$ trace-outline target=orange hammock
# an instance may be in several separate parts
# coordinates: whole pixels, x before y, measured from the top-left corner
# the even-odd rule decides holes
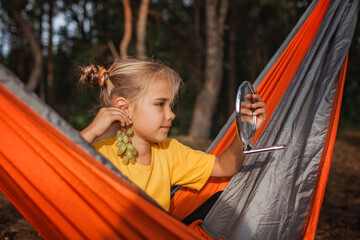
[[[44,238],[53,239],[65,238],[70,239],[86,238],[91,239],[98,239],[102,238],[115,239],[123,238],[134,239],[143,236],[156,236],[160,231],[167,240],[172,237],[181,239],[198,237],[182,224],[166,213],[145,199],[142,194],[129,183],[112,172],[56,129],[0,85],[1,116],[8,116],[0,119],[1,133],[1,160],[0,171],[1,179],[0,186],[1,190]],[[157,224],[140,224],[146,222],[151,222]]]
[[[144,238],[161,239],[204,239],[220,235],[210,229],[213,214],[209,217],[209,221],[200,228],[196,221],[190,228],[176,219],[184,219],[214,193],[225,189],[231,179],[211,178],[203,189],[197,192],[185,188],[179,190],[172,199],[171,215],[162,210],[143,192],[128,181],[105,159],[80,137],[80,135],[20,83],[13,75],[0,65],[0,140],[0,189],[5,195],[45,239],[140,239]],[[269,134],[266,128],[273,118],[280,114],[276,107],[283,102],[293,80],[299,78],[300,72],[309,71],[306,59],[311,51],[316,55],[313,45],[328,44],[329,55],[322,55],[325,60],[334,52],[332,46],[336,46],[337,40],[347,38],[334,59],[338,64],[332,68],[336,73],[328,73],[334,86],[331,99],[331,109],[324,128],[328,129],[321,143],[322,151],[312,192],[300,234],[302,238],[314,238],[319,213],[325,189],[338,122],[347,62],[346,54],[349,48],[355,26],[359,1],[340,1],[320,0],[313,3],[270,63],[255,83],[260,94],[267,105],[268,119],[263,128],[257,133],[254,141],[266,138]],[[235,135],[235,125],[230,122],[215,141],[215,145],[210,151],[214,154],[219,154],[226,148]],[[328,33],[318,34],[329,27],[335,31],[330,37]],[[325,75],[327,62],[319,65]],[[213,212],[222,207],[214,206]],[[318,78],[315,72],[312,78]],[[273,134],[279,133],[273,128]],[[236,238],[235,234],[227,238]]]

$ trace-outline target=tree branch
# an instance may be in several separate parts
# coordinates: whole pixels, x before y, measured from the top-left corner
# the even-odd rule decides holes
[[[147,20],[149,8],[150,1],[148,0],[142,0],[139,10],[139,14],[137,24],[137,47],[136,45],[137,51],[137,56],[140,58],[144,58],[146,55],[146,48],[145,44],[146,40],[146,30]]]
[[[127,56],[127,51],[129,44],[131,40],[132,34],[132,16],[130,2],[129,0],[123,0],[124,10],[125,21],[124,22],[124,33],[123,38],[120,44],[120,53],[122,57],[126,58]]]
[[[30,89],[34,91],[37,87],[38,86],[41,74],[42,66],[42,55],[40,46],[38,42],[30,28],[27,24],[27,23],[20,15],[17,11],[13,10],[12,14],[19,27],[21,28],[25,35],[29,43],[34,63],[27,85]]]
[[[107,43],[108,46],[114,59],[118,59],[119,57],[119,56],[116,49],[114,44],[112,40],[109,39]]]

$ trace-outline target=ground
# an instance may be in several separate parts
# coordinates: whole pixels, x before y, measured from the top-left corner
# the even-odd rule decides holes
[[[327,186],[323,203],[320,214],[316,237],[316,239],[332,240],[333,239],[360,239],[360,133],[340,133],[337,137]]]
[[[339,133],[336,140],[333,158],[328,183],[322,208],[320,214],[317,231],[315,239],[321,240],[346,239],[360,239],[360,145],[360,132],[354,133]],[[31,226],[0,192],[0,240],[14,240],[20,239],[35,240],[42,238]],[[210,141],[206,140],[200,140],[194,141],[190,138],[182,136],[181,140],[186,143],[200,149],[206,149]]]

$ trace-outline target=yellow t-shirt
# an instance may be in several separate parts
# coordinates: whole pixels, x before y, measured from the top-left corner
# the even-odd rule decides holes
[[[209,178],[214,166],[215,160],[215,155],[207,154],[201,151],[194,150],[180,143],[174,139],[169,139],[160,143],[153,143],[151,146],[152,156],[151,164],[147,166],[141,165],[137,163],[133,164],[123,165],[121,159],[116,153],[118,148],[115,146],[116,138],[110,138],[94,143],[93,146],[103,155],[127,177],[136,185],[142,189],[155,200],[167,211],[170,209],[170,189],[171,185],[182,185],[193,189],[200,190]]]

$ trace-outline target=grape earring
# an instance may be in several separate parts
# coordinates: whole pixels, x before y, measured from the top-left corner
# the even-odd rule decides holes
[[[123,164],[126,165],[130,162],[130,163],[135,164],[135,156],[137,153],[136,149],[134,147],[131,142],[130,137],[133,133],[133,132],[132,128],[127,128],[126,133],[122,131],[118,130],[117,133],[117,141],[115,144],[116,148],[118,146],[117,155],[121,157],[122,159]]]

